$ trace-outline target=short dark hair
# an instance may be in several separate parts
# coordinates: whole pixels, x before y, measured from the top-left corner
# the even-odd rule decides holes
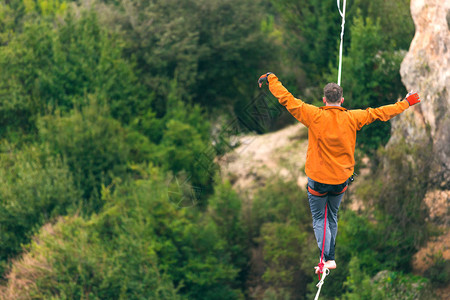
[[[324,88],[324,96],[326,97],[327,101],[327,102],[334,103],[338,103],[341,99],[343,94],[343,90],[342,87],[335,83],[328,83]]]

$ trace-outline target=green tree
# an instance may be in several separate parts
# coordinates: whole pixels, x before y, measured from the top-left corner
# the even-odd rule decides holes
[[[34,86],[39,75],[39,70],[47,67],[50,63],[46,54],[51,46],[52,33],[47,26],[40,24],[30,25],[24,27],[25,33],[15,35],[7,44],[0,47],[0,64],[2,71],[0,74],[0,93],[1,135],[3,137],[8,135],[10,131],[15,131],[29,133],[35,129],[35,119],[40,107],[39,106]]]
[[[55,225],[45,225],[30,247],[29,253],[25,255],[23,260],[17,260],[13,265],[8,286],[18,286],[13,291],[22,297],[53,298],[127,299],[242,299],[241,292],[230,285],[235,280],[238,271],[231,263],[225,240],[220,237],[217,225],[210,218],[206,218],[186,208],[178,208],[169,201],[164,176],[157,168],[151,166],[147,169],[141,169],[140,178],[112,187],[105,187],[102,191],[102,199],[105,203],[104,209],[98,214],[86,220],[79,217],[69,217],[62,219]],[[0,290],[4,292],[9,291],[6,287]],[[17,282],[16,278],[27,278]]]
[[[417,252],[421,245],[427,240],[429,233],[426,223],[426,219],[429,214],[423,201],[428,185],[430,157],[428,155],[432,143],[426,140],[419,146],[409,146],[405,141],[399,141],[395,147],[389,147],[379,153],[384,159],[384,168],[378,171],[379,189],[374,200],[375,206],[380,210],[379,219],[381,229],[385,239],[386,247],[383,251],[392,263],[392,267],[404,271],[410,271],[412,255]],[[408,184],[397,185],[400,181]]]
[[[191,106],[184,104],[176,95],[170,94],[168,101],[167,115],[164,118],[165,123],[162,138],[159,145],[161,156],[158,161],[167,169],[175,173],[182,171],[188,172],[191,182],[197,186],[201,186],[206,190],[211,191],[212,181],[216,166],[213,160],[215,156],[215,149],[210,145],[209,136],[209,123],[204,119],[205,115],[202,111],[199,106]]]
[[[253,200],[250,227],[250,233],[253,238],[254,251],[260,251],[261,261],[256,261],[257,266],[249,276],[261,277],[257,283],[265,288],[265,299],[286,299],[282,297],[292,299],[303,299],[307,291],[307,285],[312,279],[312,267],[317,263],[319,255],[311,224],[311,218],[304,190],[300,189],[295,182],[285,182],[281,180],[272,180],[256,194]]]
[[[303,88],[316,86],[322,81],[323,75],[328,69],[330,62],[334,60],[336,52],[335,45],[339,39],[340,27],[340,16],[336,6],[336,1],[332,0],[318,0],[308,1],[304,0],[300,1],[296,0],[270,0],[273,6],[281,17],[283,29],[283,40],[284,46],[289,58],[289,63],[302,70],[304,81],[300,83]],[[351,24],[351,19],[347,21]],[[347,4],[351,6],[352,2]]]
[[[9,5],[3,4],[0,7],[0,45],[2,45],[6,44],[9,40],[15,28],[14,19],[14,13],[15,11]]]
[[[360,265],[360,260],[356,257],[353,256],[349,264],[349,274],[344,284],[348,291],[338,299],[347,300],[372,300],[395,299],[436,299],[430,288],[429,282],[425,279],[418,276],[414,276],[395,272],[384,271],[380,272],[371,279]]]
[[[93,11],[82,11],[82,16],[78,20],[70,10],[64,20],[64,25],[58,30],[56,39],[52,45],[53,55],[49,72],[40,77],[41,98],[46,99],[47,103],[62,109],[70,109],[75,105],[82,105],[83,96],[94,95],[99,103],[108,103],[112,116],[124,123],[128,123],[143,109],[148,110],[149,102],[142,89],[133,69],[134,65],[132,61],[126,60],[121,56],[124,48],[124,42],[115,35],[111,35],[98,23],[97,14]]]
[[[75,110],[67,116],[47,116],[40,119],[39,124],[39,136],[42,142],[48,143],[55,154],[60,155],[70,168],[77,186],[83,191],[84,207],[85,212],[97,212],[102,205],[100,198],[100,190],[102,185],[108,186],[117,176],[125,179],[130,152],[130,147],[126,142],[127,132],[118,121],[111,118],[107,107],[99,105],[93,101],[90,105],[79,110]]]
[[[120,1],[118,13],[112,13],[106,22],[111,29],[114,24],[121,24],[120,30],[126,42],[126,52],[128,56],[136,58],[142,81],[155,96],[155,101],[152,105],[159,118],[166,113],[166,102],[171,92],[171,81],[176,80],[183,101],[192,101],[213,112],[219,108],[229,114],[239,106],[244,106],[253,98],[255,90],[247,88],[255,85],[256,70],[266,61],[272,58],[271,38],[264,35],[261,30],[262,10],[261,1],[245,1],[231,0],[225,1],[211,0],[159,1]]]
[[[235,288],[244,289],[249,270],[248,263],[250,259],[250,242],[248,239],[248,230],[243,220],[243,210],[242,199],[232,188],[230,183],[228,181],[214,185],[214,194],[208,200],[208,214],[216,225],[219,235],[225,242],[226,253],[230,256],[230,260],[235,268],[239,270],[239,275],[236,281]]]
[[[339,219],[339,232],[337,236],[336,260],[338,265],[337,269],[332,271],[333,279],[326,282],[327,288],[322,290],[321,296],[333,298],[341,295],[349,290],[349,276],[353,276],[351,280],[359,280],[355,284],[362,285],[367,276],[369,278],[384,269],[391,267],[391,258],[384,255],[382,250],[385,246],[385,242],[382,230],[375,224],[371,223],[369,213],[365,212],[359,214],[351,210],[345,209],[344,205],[340,210]],[[359,269],[355,270],[352,263],[358,263],[357,267],[365,273],[358,276]],[[310,292],[314,294],[317,290],[316,286],[310,285]],[[348,284],[344,285],[345,281]]]
[[[58,158],[52,156],[46,146],[28,146],[21,150],[13,148],[9,145],[3,144],[5,151],[0,154],[0,261],[0,274],[3,274],[7,261],[22,251],[22,246],[30,241],[31,237],[39,227],[60,215],[64,215],[69,211],[74,211],[78,206],[81,200],[81,193],[75,186],[72,175],[65,164]]]
[[[44,226],[30,247],[29,253],[25,254],[22,259],[15,261],[9,275],[9,286],[14,288],[1,287],[0,292],[1,298],[16,299],[24,298],[43,299],[84,299],[181,299],[169,278],[158,270],[158,262],[153,244],[154,239],[149,238],[147,233],[146,239],[136,236],[136,228],[129,232],[116,228],[122,224],[113,222],[120,222],[120,211],[108,211],[102,216],[88,222],[79,217],[73,217],[61,218],[57,224]],[[102,235],[102,231],[97,229],[98,225],[108,225],[114,227],[109,230],[114,236],[106,237]],[[140,229],[139,233],[144,234],[145,230]],[[16,281],[19,277],[27,280]],[[110,223],[101,224],[106,221]]]
[[[271,222],[264,223],[261,229],[261,241],[263,245],[263,249],[264,259],[266,263],[266,269],[262,277],[265,282],[279,293],[290,294],[289,299],[302,299],[305,292],[306,283],[311,279],[306,273],[308,268],[305,258],[308,254],[308,248],[304,246],[308,242],[308,233],[300,229],[300,226],[294,222],[281,223]]]
[[[401,0],[391,1],[375,0],[371,1],[355,0],[350,7],[349,15],[357,16],[357,10],[361,10],[363,16],[372,18],[374,20],[378,20],[384,37],[384,44],[379,46],[392,48],[396,50],[402,49],[407,50],[409,47],[414,34],[414,26],[410,11],[410,0]]]
[[[34,132],[36,126],[35,122],[38,116],[55,110],[68,111],[76,106],[84,106],[89,95],[94,95],[98,102],[110,105],[112,116],[124,123],[128,123],[136,116],[149,109],[151,99],[144,93],[133,70],[134,64],[122,57],[123,43],[117,36],[109,33],[101,27],[94,11],[81,10],[81,16],[77,16],[69,9],[62,18],[62,22],[37,16],[31,20],[24,20],[23,31],[12,36],[8,43],[0,46],[0,66],[2,70],[0,77],[1,129],[2,136],[8,135],[10,131]]]

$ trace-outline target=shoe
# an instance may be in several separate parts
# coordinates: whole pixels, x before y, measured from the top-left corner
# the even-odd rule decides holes
[[[326,261],[324,265],[324,269],[325,268],[332,270],[330,269],[336,269],[337,266],[335,261],[333,260],[328,260],[330,261]]]

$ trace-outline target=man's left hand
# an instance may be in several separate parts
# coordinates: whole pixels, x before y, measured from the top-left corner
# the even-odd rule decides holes
[[[260,76],[259,80],[258,81],[259,86],[260,88],[262,87],[262,83],[265,82],[268,86],[268,77],[270,74],[274,74],[271,72],[269,72],[265,74]]]

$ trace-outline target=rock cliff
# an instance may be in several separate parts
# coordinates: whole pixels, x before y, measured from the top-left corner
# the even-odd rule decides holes
[[[425,199],[428,206],[439,202],[440,209],[431,207],[431,211],[436,211],[434,217],[441,217],[441,222],[448,224],[449,192],[450,188],[450,1],[432,0],[411,0],[411,12],[415,25],[416,31],[409,50],[401,65],[401,74],[403,82],[408,90],[418,91],[422,100],[420,104],[400,115],[392,125],[392,136],[387,147],[393,147],[403,138],[411,145],[422,143],[429,141],[432,145],[430,169],[430,190]],[[446,220],[442,220],[442,214],[448,214]]]
[[[422,142],[428,138],[432,141],[433,147],[432,155],[433,161],[430,167],[431,180],[438,188],[450,190],[450,1],[434,0],[411,0],[411,12],[415,25],[416,31],[409,50],[402,63],[401,70],[402,81],[408,90],[418,91],[422,100],[421,104],[401,115],[393,124],[393,133],[390,144],[395,144],[401,134],[411,144]]]
[[[412,146],[427,143],[431,144],[429,171],[429,178],[424,178],[424,184],[428,184],[428,190],[423,202],[428,206],[430,213],[429,220],[440,227],[443,232],[441,236],[430,241],[416,256],[414,266],[417,271],[421,272],[431,265],[430,258],[441,252],[445,260],[450,259],[450,217],[449,213],[450,209],[450,1],[434,0],[411,0],[411,12],[415,25],[415,35],[411,43],[410,48],[401,65],[401,71],[402,81],[408,90],[418,91],[422,99],[421,103],[403,114],[393,122],[392,135],[387,147],[396,147],[400,143],[405,142]],[[441,292],[442,298],[450,297],[450,287]]]

